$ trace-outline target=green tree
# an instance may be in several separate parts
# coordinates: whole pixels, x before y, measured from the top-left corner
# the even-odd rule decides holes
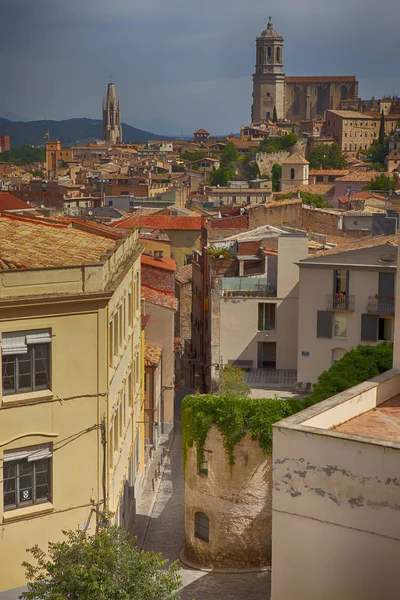
[[[250,386],[244,382],[245,371],[238,367],[231,365],[226,365],[221,373],[220,384],[218,390],[218,395],[221,396],[244,397],[248,397],[251,392]]]
[[[104,522],[93,535],[83,531],[72,531],[64,532],[65,538],[62,542],[48,543],[48,555],[36,545],[28,551],[32,554],[36,564],[24,563],[29,589],[19,597],[25,600],[178,600],[181,581],[178,562],[170,564],[157,553],[139,551],[121,528]]]
[[[338,144],[322,144],[316,146],[311,153],[309,160],[311,169],[336,169],[340,170],[346,167],[346,160]]]
[[[195,151],[191,152],[187,151],[180,155],[180,159],[190,162],[197,161],[203,159],[206,155],[206,153],[201,151]]]
[[[222,153],[220,163],[220,168],[226,169],[235,170],[236,163],[239,157],[237,149],[235,145],[231,140],[226,145]]]
[[[276,122],[277,124],[278,120],[276,106],[274,105],[273,111],[273,115],[272,120],[275,124]]]
[[[235,173],[235,171],[231,169],[225,169],[221,168],[215,169],[210,173],[209,180],[210,185],[215,186],[226,187],[229,180],[231,180]]]
[[[329,369],[321,373],[313,390],[312,394],[305,399],[305,405],[309,406],[317,403],[354,386],[380,374],[392,368],[393,358],[393,346],[389,343],[385,342],[374,346],[368,346],[360,345],[356,348],[349,351],[338,361],[332,365]]]
[[[380,173],[367,184],[363,189],[373,191],[388,191],[395,190],[397,180],[395,175],[391,176],[387,175],[384,173]]]
[[[380,124],[378,140],[380,144],[384,144],[385,140],[385,119],[383,109],[381,113]]]
[[[298,139],[294,132],[290,132],[283,136],[277,137],[264,137],[260,142],[257,151],[262,152],[269,153],[282,151],[287,150],[297,143]]]
[[[28,164],[38,162],[45,162],[46,159],[45,150],[44,148],[38,148],[28,145],[21,146],[13,146],[10,150],[0,153],[0,162],[4,162],[18,166],[22,166]]]
[[[280,190],[280,182],[282,174],[282,168],[280,164],[276,163],[274,163],[272,167],[271,175],[272,183],[272,192],[276,192]]]
[[[368,158],[371,163],[378,166],[382,169],[384,165],[385,159],[389,151],[389,137],[386,137],[382,144],[379,140],[375,140],[369,149],[369,153]]]

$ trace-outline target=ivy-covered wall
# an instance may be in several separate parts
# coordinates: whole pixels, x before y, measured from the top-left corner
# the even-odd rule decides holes
[[[260,446],[267,455],[271,452],[272,444],[272,425],[302,409],[303,405],[298,399],[282,400],[275,398],[262,398],[258,399],[250,398],[209,395],[189,395],[184,398],[182,405],[182,424],[184,465],[186,463],[187,449],[195,446],[200,460],[204,454],[204,446],[208,431],[212,425],[216,425],[222,436],[227,459],[231,466],[234,462],[234,447],[247,433],[252,440],[257,440]]]

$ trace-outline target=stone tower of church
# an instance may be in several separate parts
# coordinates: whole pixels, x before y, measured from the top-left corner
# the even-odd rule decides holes
[[[283,38],[273,28],[271,17],[270,17],[266,28],[256,40],[256,63],[255,72],[253,76],[253,90],[252,123],[270,118],[272,119],[274,106],[276,107],[278,120],[285,118],[285,76],[283,72]]]
[[[105,141],[114,144],[122,142],[122,130],[120,116],[120,107],[119,100],[116,96],[115,83],[109,83],[108,86],[106,99],[103,98],[102,110],[103,114],[103,127],[102,134]]]

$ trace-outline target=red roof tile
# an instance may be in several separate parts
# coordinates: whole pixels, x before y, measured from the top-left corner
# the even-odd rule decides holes
[[[121,228],[141,227],[152,228],[157,228],[166,230],[201,231],[202,225],[202,217],[181,217],[162,215],[160,216],[144,216],[140,217],[134,216],[121,221],[114,222],[111,226]]]
[[[242,215],[235,217],[230,217],[218,219],[211,221],[211,229],[243,229],[247,230],[249,226],[249,219],[248,215]]]
[[[0,191],[0,210],[12,210],[31,209],[32,206],[21,200],[12,194],[8,192],[4,192]]]
[[[172,258],[165,257],[161,259],[157,259],[152,256],[146,254],[142,254],[141,261],[142,265],[146,265],[154,268],[163,269],[174,272],[176,271],[176,264],[175,260],[171,259]]]
[[[142,284],[141,287],[141,293],[143,298],[147,301],[153,304],[167,308],[173,310],[177,310],[178,306],[178,301],[173,293],[163,292]]]

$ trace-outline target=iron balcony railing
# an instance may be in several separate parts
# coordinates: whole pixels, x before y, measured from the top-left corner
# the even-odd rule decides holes
[[[392,315],[395,311],[395,296],[382,296],[378,294],[374,296],[369,296],[367,307],[367,311],[382,314],[387,314]]]
[[[354,311],[354,295],[349,295],[341,293],[337,294],[326,294],[326,306],[327,310],[333,310]]]
[[[221,279],[221,288],[222,296],[227,297],[277,297],[277,287],[268,283],[266,278],[242,277],[225,277]]]

